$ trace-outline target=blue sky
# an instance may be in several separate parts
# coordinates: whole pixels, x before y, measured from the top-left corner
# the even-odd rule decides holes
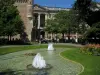
[[[70,8],[71,8],[71,7],[75,0],[34,0],[34,3],[37,4],[44,6],[57,7]],[[100,0],[95,0],[99,2],[100,2]]]

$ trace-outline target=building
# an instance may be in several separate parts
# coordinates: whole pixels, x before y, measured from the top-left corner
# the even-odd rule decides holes
[[[33,1],[35,0],[16,0],[15,5],[15,7],[16,5],[19,11],[19,15],[20,14],[22,19],[24,23],[25,28],[25,32],[27,35],[27,37],[29,41],[33,41],[37,39],[39,40],[41,37],[44,38],[46,37],[46,32],[44,31],[44,27],[46,22],[45,22],[47,19],[54,18],[53,16],[59,11],[64,10],[68,11],[71,9],[65,8],[55,7],[51,7],[41,6],[37,4],[33,4],[34,2]],[[20,35],[16,36],[19,37],[19,36]]]
[[[33,39],[35,39],[46,38],[47,36],[46,37],[47,33],[44,31],[44,27],[47,19],[55,18],[54,17],[54,15],[60,11],[63,10],[69,11],[71,9],[66,8],[54,7],[41,6],[37,4],[34,4],[33,8],[34,12],[33,13],[34,17],[34,21],[33,26],[34,26],[33,31]]]
[[[33,26],[33,13],[32,15],[33,11],[33,0],[16,0],[15,5],[15,7],[16,5],[19,11],[19,15],[20,14],[22,19],[24,23],[25,28],[25,32],[27,35],[28,40],[31,41],[32,39],[30,38],[32,38],[31,34]],[[19,37],[19,35],[16,36]]]

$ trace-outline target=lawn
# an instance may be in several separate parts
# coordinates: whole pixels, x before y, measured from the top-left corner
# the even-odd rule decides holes
[[[28,50],[33,49],[31,50],[42,48],[47,48],[49,46],[47,45],[23,45],[21,46],[9,47],[1,47],[0,50],[0,55],[1,55],[14,52],[25,50]],[[61,45],[57,44],[59,45],[54,45],[54,48],[71,48],[76,46],[65,45]]]
[[[84,67],[84,72],[79,75],[100,75],[100,56],[95,56],[83,54],[79,52],[80,48],[72,48],[69,50],[65,51],[61,53],[62,57],[63,55],[64,57],[77,62],[81,63]]]

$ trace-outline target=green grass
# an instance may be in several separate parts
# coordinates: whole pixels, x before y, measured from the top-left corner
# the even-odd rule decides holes
[[[1,55],[14,52],[20,51],[34,49],[32,50],[42,48],[47,48],[49,46],[45,45],[25,45],[27,46],[23,45],[22,46],[12,47],[10,47],[0,48],[0,55]],[[54,45],[54,48],[71,48],[75,46],[65,45]]]
[[[79,48],[72,48],[69,50],[65,51],[61,53],[61,55],[71,60],[81,63],[84,67],[84,72],[79,75],[100,75],[100,56],[98,56],[86,55],[79,52]]]
[[[32,49],[35,50],[33,49],[45,48],[46,46],[47,45],[41,46],[43,45],[35,46],[30,45],[28,46],[22,46],[14,47],[10,47],[0,48],[0,55],[6,54],[19,51],[28,50]]]

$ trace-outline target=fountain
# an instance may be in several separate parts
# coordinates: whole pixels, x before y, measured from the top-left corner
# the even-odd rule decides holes
[[[49,43],[48,46],[48,50],[51,51],[49,50],[54,50],[53,43]]]
[[[37,53],[37,54],[34,59],[32,65],[34,68],[42,69],[46,67],[46,63],[42,56],[41,57],[40,53]]]
[[[32,72],[34,72],[36,73],[32,75],[48,75],[47,69],[48,70],[52,68],[53,67],[49,64],[46,64],[45,60],[43,58],[40,53],[37,53],[33,60],[32,64],[27,65],[27,69]]]

